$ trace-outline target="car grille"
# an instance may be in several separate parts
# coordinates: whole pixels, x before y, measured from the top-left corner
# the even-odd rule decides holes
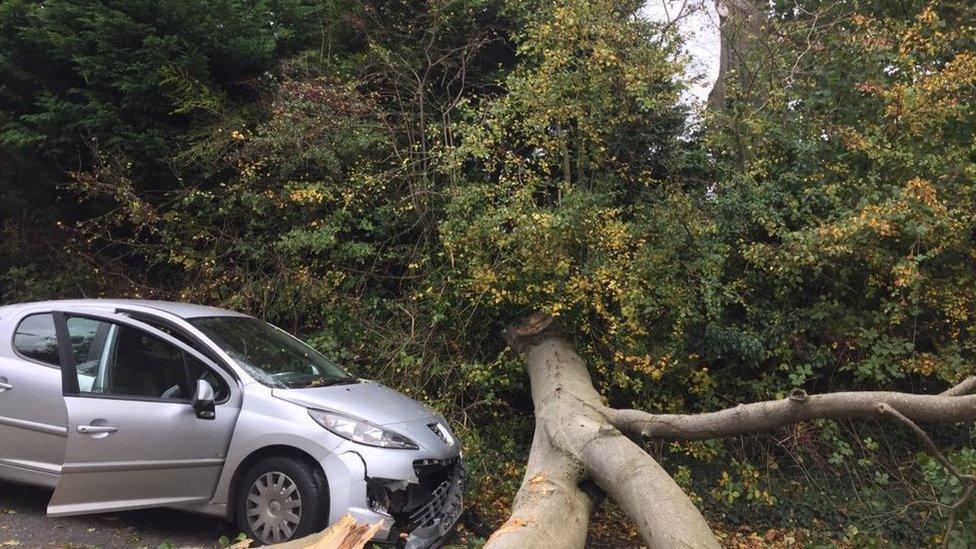
[[[449,459],[426,459],[413,461],[413,465],[417,478],[417,483],[409,483],[406,488],[398,490],[388,490],[389,498],[388,513],[395,519],[386,542],[407,549],[417,549],[430,545],[434,540],[441,539],[446,535],[458,520],[463,510],[462,495],[464,471],[460,457]]]
[[[421,483],[435,479],[438,483],[448,477],[460,461],[459,457],[449,459],[430,459],[414,460],[413,467],[416,474]]]
[[[436,476],[440,481],[433,490],[429,501],[424,505],[410,513],[409,524],[416,528],[423,528],[431,526],[447,519],[453,522],[456,518],[461,506],[460,487],[463,477],[463,468],[459,459],[451,460],[422,460],[414,464],[420,478],[422,472],[426,472],[428,477]],[[431,467],[437,467],[432,472]]]
[[[389,511],[396,521],[396,527],[401,531],[408,532],[418,528],[428,527],[439,522],[439,519],[450,518],[455,504],[459,509],[461,496],[461,484],[463,480],[463,467],[459,458],[445,460],[427,459],[414,461],[413,465],[418,480],[416,484],[409,485],[405,490],[392,492]]]

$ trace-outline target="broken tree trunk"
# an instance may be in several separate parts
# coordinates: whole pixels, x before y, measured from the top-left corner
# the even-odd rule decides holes
[[[579,485],[590,478],[631,517],[635,519],[642,536],[652,549],[688,547],[719,547],[714,536],[701,514],[681,489],[658,463],[609,423],[605,414],[606,409],[594,387],[583,361],[562,337],[551,318],[536,314],[519,328],[509,330],[507,338],[512,348],[525,353],[525,365],[530,377],[536,420],[536,430],[525,476],[515,500],[511,517],[489,540],[487,547],[494,549],[538,547],[579,548],[584,544],[592,501]]]
[[[798,390],[785,399],[747,404],[716,412],[697,414],[655,414],[637,410],[615,410],[604,405],[581,358],[565,340],[551,317],[535,313],[519,326],[508,330],[505,338],[515,351],[523,354],[530,380],[536,420],[535,432],[523,481],[515,498],[511,517],[488,539],[488,549],[559,548],[583,548],[594,500],[584,485],[595,482],[635,523],[649,548],[712,548],[720,546],[703,516],[665,470],[650,455],[624,435],[672,440],[693,440],[734,436],[816,419],[895,419],[912,430],[951,473],[970,486],[964,500],[976,494],[976,477],[961,474],[953,468],[915,421],[950,423],[976,420],[976,396],[966,394],[976,387],[975,377],[940,395],[916,395],[892,392],[856,392],[810,395]]]

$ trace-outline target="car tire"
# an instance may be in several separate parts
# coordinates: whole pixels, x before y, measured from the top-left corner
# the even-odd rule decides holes
[[[253,546],[278,543],[300,538],[322,529],[327,525],[329,511],[327,485],[324,475],[317,468],[305,461],[286,456],[273,456],[262,459],[249,468],[242,476],[236,492],[235,513],[238,526],[247,537],[255,542]]]

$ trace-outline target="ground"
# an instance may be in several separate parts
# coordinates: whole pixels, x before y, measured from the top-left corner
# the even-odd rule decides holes
[[[221,538],[233,539],[239,532],[232,523],[211,517],[163,509],[63,518],[48,518],[44,515],[51,491],[0,482],[0,549],[106,549],[129,548],[165,549],[190,547],[207,548],[221,548]],[[598,509],[590,525],[588,549],[641,549],[643,545],[634,527],[612,503],[608,502]],[[737,531],[720,528],[720,536],[724,547],[740,549],[794,547],[803,544],[796,532],[776,531],[757,533],[740,527]],[[445,543],[451,549],[481,546],[479,536],[465,532],[461,527]],[[844,547],[856,546],[844,543]]]
[[[96,547],[104,549],[143,547],[154,549],[158,547],[217,547],[222,536],[234,537],[239,532],[232,523],[204,516],[170,510],[149,510],[90,516],[59,518],[46,518],[45,511],[51,491],[0,482],[0,549],[44,548],[53,547],[69,549]]]
[[[0,482],[0,549],[35,549],[56,548],[60,549],[173,548],[191,547],[216,548],[221,546],[221,538],[234,539],[240,532],[233,523],[210,517],[172,510],[158,509],[75,517],[49,518],[44,515],[51,491]],[[463,543],[463,536],[453,536],[447,543]]]

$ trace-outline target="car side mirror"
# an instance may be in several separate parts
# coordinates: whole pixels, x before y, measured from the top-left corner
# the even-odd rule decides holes
[[[208,382],[203,379],[198,379],[196,389],[192,405],[197,417],[201,419],[211,420],[215,419],[215,397],[213,388]]]

